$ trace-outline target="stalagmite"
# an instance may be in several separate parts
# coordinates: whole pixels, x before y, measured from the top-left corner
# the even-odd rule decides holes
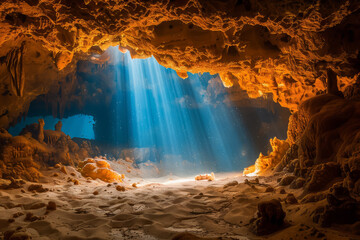
[[[333,70],[329,69],[327,71],[327,92],[330,94],[338,95],[342,95],[343,94],[339,91],[337,83],[338,83],[337,79],[337,75],[336,74]]]
[[[43,142],[44,140],[44,126],[45,124],[44,119],[39,119],[38,122],[39,122],[39,126],[37,139],[39,142]]]
[[[55,124],[55,131],[61,132],[62,127],[62,123],[63,122],[59,121]]]
[[[25,77],[23,60],[23,56],[25,52],[25,42],[22,42],[21,46],[12,50],[7,54],[6,59],[6,63],[8,71],[10,74],[10,80],[11,88],[15,95],[18,96],[22,97],[23,95],[24,88],[25,84]]]

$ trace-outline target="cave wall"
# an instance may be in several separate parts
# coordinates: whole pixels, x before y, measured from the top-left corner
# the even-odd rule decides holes
[[[153,55],[161,65],[177,70],[179,76],[186,77],[186,71],[219,73],[225,86],[239,85],[252,97],[268,95],[283,106],[295,112],[300,103],[309,98],[325,91],[326,74],[325,69],[332,68],[339,77],[340,91],[355,82],[359,72],[360,8],[359,1],[268,1],[246,0],[221,1],[217,0],[177,1],[104,1],[92,0],[76,1],[68,0],[54,1],[23,0],[0,2],[0,29],[1,85],[17,84],[18,95],[9,97],[13,91],[3,93],[11,104],[24,107],[29,105],[35,94],[45,93],[49,89],[42,87],[40,91],[29,89],[31,74],[42,73],[41,67],[58,68],[57,78],[63,80],[77,60],[91,53],[101,53],[110,46],[118,45],[129,50],[133,57],[142,58]],[[25,111],[25,109],[10,110],[10,104],[2,104],[0,126],[6,127]],[[31,62],[27,61],[25,51],[23,71],[21,66],[21,44],[24,40],[33,48],[41,49],[45,52],[39,58],[29,55]],[[36,86],[57,82],[54,78],[45,79],[38,76]],[[37,68],[26,69],[34,63]]]
[[[40,95],[49,93],[51,89],[58,86],[61,81],[66,80],[66,76],[74,70],[73,66],[68,66],[68,70],[59,71],[52,60],[51,53],[33,40],[27,38],[23,38],[13,41],[9,41],[3,45],[0,51],[4,56],[0,58],[0,127],[8,128],[11,124],[15,124],[23,117],[27,114],[30,103]],[[6,53],[9,48],[11,51]]]

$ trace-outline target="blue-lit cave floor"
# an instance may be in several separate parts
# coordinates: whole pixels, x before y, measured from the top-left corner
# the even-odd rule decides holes
[[[351,239],[351,234],[337,231],[336,227],[324,229],[313,223],[311,213],[325,202],[298,204],[283,201],[288,194],[280,194],[280,189],[285,189],[286,193],[293,193],[296,197],[300,194],[299,190],[294,190],[287,187],[279,187],[276,180],[281,175],[264,178],[260,176],[258,184],[256,178],[247,178],[235,173],[217,173],[215,181],[196,181],[192,178],[181,179],[174,176],[155,179],[125,178],[126,191],[119,191],[115,188],[121,184],[110,184],[97,180],[86,180],[74,168],[66,167],[66,174],[58,169],[51,169],[43,172],[44,176],[40,181],[45,192],[29,191],[30,182],[25,183],[20,189],[0,190],[0,234],[15,228],[21,234],[30,236],[34,239],[163,239],[204,239],[177,235],[187,232],[206,239],[261,239],[249,231],[249,222],[254,216],[259,202],[264,200],[279,199],[286,214],[285,221],[285,227],[272,234],[266,236],[267,239]],[[56,209],[50,207],[47,211],[47,206],[50,201],[56,202]],[[274,188],[276,192],[265,192],[270,185]],[[132,182],[138,182],[138,187],[131,187]],[[70,179],[77,179],[79,184],[75,185]]]

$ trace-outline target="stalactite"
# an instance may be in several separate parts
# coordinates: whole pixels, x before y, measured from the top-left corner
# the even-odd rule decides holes
[[[24,69],[23,58],[25,51],[25,41],[23,41],[20,48],[16,48],[12,50],[7,54],[6,59],[6,63],[8,71],[10,74],[11,82],[10,80],[11,86],[11,88],[15,95],[18,96],[22,97],[23,95],[24,88],[25,84],[25,76]]]

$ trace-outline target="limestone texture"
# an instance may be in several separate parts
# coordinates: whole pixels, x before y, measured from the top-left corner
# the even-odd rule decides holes
[[[74,1],[70,0],[57,1],[53,0],[39,1],[22,0],[18,1],[1,1],[0,6],[0,70],[7,75],[0,79],[1,88],[6,93],[2,98],[14,106],[19,105],[18,110],[9,112],[10,107],[2,100],[0,111],[0,126],[6,127],[24,113],[34,97],[50,91],[50,85],[54,84],[60,79],[65,79],[74,69],[78,60],[102,53],[110,46],[119,46],[120,51],[129,50],[133,58],[145,58],[153,55],[162,66],[174,68],[182,78],[186,77],[188,72],[204,72],[219,73],[225,87],[239,85],[252,98],[263,96],[269,97],[295,112],[301,102],[327,90],[326,77],[328,67],[338,76],[338,87],[340,91],[354,83],[359,75],[360,5],[358,0],[344,1],[273,1],[243,0],[221,1],[217,0],[173,1],[149,1],[133,0],[129,1],[89,0]],[[106,64],[107,57],[105,56],[96,63]]]

